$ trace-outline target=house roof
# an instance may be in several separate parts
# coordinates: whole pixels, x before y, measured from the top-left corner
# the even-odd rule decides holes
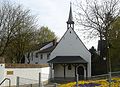
[[[32,51],[35,51],[40,49],[46,45],[56,40],[53,40],[39,44],[35,45],[32,49]]]
[[[36,53],[43,53],[52,52],[56,46],[57,45],[53,45],[53,46],[47,48],[39,51]]]
[[[82,58],[79,56],[56,56],[56,57],[49,61],[47,62],[50,63],[87,63],[87,61],[86,61]]]

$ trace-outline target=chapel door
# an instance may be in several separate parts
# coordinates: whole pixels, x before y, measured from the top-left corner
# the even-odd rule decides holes
[[[80,65],[77,69],[78,77],[79,75],[79,80],[83,80],[84,78],[84,68],[81,66]]]

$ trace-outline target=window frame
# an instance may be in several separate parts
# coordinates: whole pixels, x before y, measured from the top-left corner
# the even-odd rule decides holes
[[[40,54],[40,59],[43,59],[43,54]]]

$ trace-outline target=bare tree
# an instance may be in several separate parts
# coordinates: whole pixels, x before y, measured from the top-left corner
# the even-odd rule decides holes
[[[85,4],[84,2],[84,7],[81,3],[77,1],[76,0],[77,4],[75,4],[77,8],[76,15],[76,21],[78,25],[80,25],[84,26],[84,29],[83,29],[86,33],[86,31],[88,32],[89,30],[89,35],[96,36],[100,35],[104,37],[105,39],[106,33],[108,30],[111,24],[116,20],[120,13],[119,2],[119,0],[107,0],[101,1],[101,4],[99,0],[95,0],[91,1],[92,0],[86,0]]]
[[[27,30],[29,34],[29,31],[36,28],[35,24],[36,25],[35,17],[32,14],[31,16],[30,10],[23,10],[22,6],[20,5],[15,5],[9,2],[4,2],[4,0],[1,4],[0,2],[0,56],[3,56],[6,50],[6,49],[11,42],[17,37],[19,37],[18,40],[19,38],[19,43],[22,41],[20,40],[24,38],[20,38],[21,36],[21,32],[27,33],[26,32]],[[20,43],[19,46],[21,46]]]
[[[109,39],[110,33],[110,32],[112,28],[111,26],[113,22],[115,22],[118,17],[120,13],[119,0],[87,0],[83,3],[84,2],[79,2],[76,0],[76,4],[75,4],[77,8],[76,13],[75,11],[76,15],[76,21],[78,25],[80,25],[84,26],[84,30],[83,28],[82,31],[87,32],[87,37],[90,38],[96,37],[100,37],[100,41],[105,40],[106,42],[106,56],[108,59],[109,63],[110,64],[111,64],[110,62],[110,58],[108,58],[109,55],[108,56],[109,51],[108,50],[110,38]],[[112,65],[108,65],[110,66]],[[110,70],[111,72],[111,69]]]

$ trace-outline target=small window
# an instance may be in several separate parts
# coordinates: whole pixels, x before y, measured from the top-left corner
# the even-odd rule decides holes
[[[50,53],[47,54],[47,59],[49,59],[50,55]]]
[[[35,64],[38,64],[38,62],[35,62]]]
[[[71,65],[68,65],[68,70],[71,70]]]
[[[38,53],[36,53],[36,58],[38,58]]]
[[[43,54],[41,54],[41,59],[43,59]]]
[[[30,57],[30,53],[28,53],[27,56],[28,59]]]
[[[32,61],[33,59],[33,53],[31,53]]]

